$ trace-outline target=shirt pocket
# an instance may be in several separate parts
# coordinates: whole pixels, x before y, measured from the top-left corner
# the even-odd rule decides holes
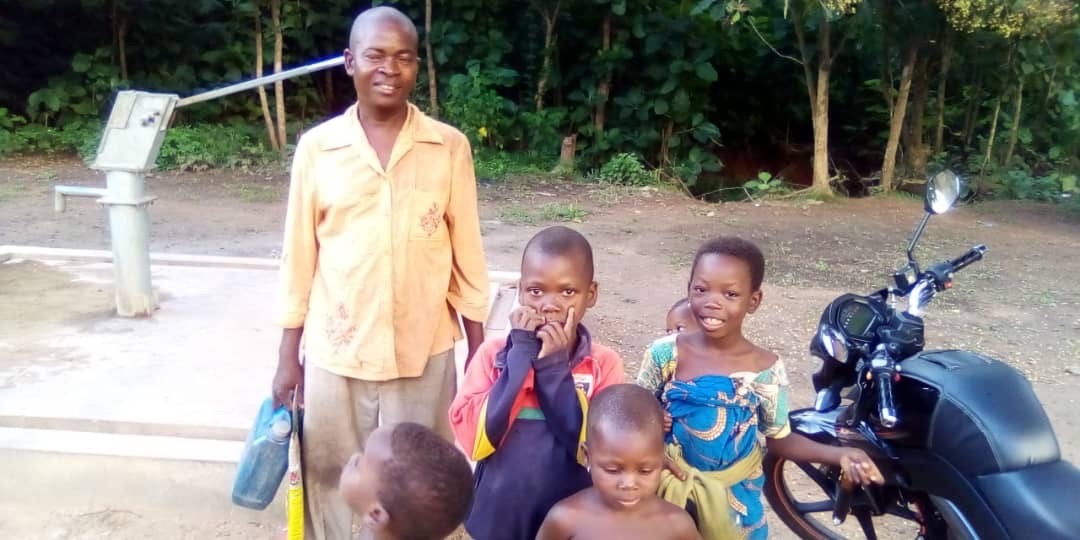
[[[445,241],[448,235],[445,219],[445,199],[434,192],[419,190],[413,190],[410,195],[409,235],[410,239],[425,241]]]

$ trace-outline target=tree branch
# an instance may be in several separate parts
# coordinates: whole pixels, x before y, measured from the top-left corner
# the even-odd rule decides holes
[[[787,59],[801,65],[803,64],[803,62],[791,56],[783,54],[776,49],[758,30],[753,22],[752,17],[747,17],[743,20],[747,21],[747,22],[757,36],[773,53],[782,58]]]

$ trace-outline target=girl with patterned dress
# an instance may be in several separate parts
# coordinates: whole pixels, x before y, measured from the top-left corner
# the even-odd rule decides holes
[[[734,237],[720,237],[704,244],[695,256],[687,292],[697,329],[657,339],[647,350],[636,382],[654,393],[665,407],[666,440],[670,471],[664,473],[660,489],[661,497],[688,510],[704,538],[719,540],[734,538],[765,539],[768,535],[761,492],[764,482],[761,460],[763,451],[758,435],[764,435],[768,450],[791,460],[823,463],[840,467],[843,474],[860,484],[883,482],[882,475],[864,451],[820,444],[791,431],[788,421],[788,382],[783,363],[775,354],[750,342],[742,334],[742,320],[761,305],[765,258],[753,243]]]

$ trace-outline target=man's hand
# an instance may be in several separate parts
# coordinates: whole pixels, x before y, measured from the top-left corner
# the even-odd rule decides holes
[[[474,321],[463,316],[461,319],[467,342],[467,356],[463,367],[467,371],[469,365],[484,340],[484,327],[482,322]]]
[[[297,408],[302,408],[304,401],[303,389],[304,375],[304,369],[299,360],[299,345],[303,330],[301,327],[297,329],[287,329],[283,331],[279,352],[278,367],[272,383],[273,406],[277,408],[280,404],[292,409],[294,398]]]
[[[883,476],[874,463],[863,450],[854,448],[845,448],[840,459],[841,475],[859,484],[864,485],[872,483],[881,484],[884,482]]]
[[[544,358],[552,354],[568,350],[572,346],[571,338],[574,334],[573,330],[576,325],[574,321],[574,308],[570,308],[567,313],[566,321],[561,325],[556,322],[546,323],[537,330],[537,335],[543,344],[537,358]]]
[[[510,317],[509,316],[512,329],[519,329],[531,332],[536,332],[539,327],[544,324],[544,320],[534,308],[524,306],[520,306],[511,312]]]

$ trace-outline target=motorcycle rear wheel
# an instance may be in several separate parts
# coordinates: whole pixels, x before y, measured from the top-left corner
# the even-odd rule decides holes
[[[766,479],[763,492],[772,510],[787,527],[802,539],[823,540],[842,540],[846,538],[857,538],[859,534],[870,540],[875,540],[881,535],[886,538],[923,538],[930,540],[948,537],[939,526],[930,530],[922,526],[918,513],[897,505],[884,516],[876,516],[868,504],[853,503],[849,516],[843,526],[832,525],[835,487],[840,471],[834,467],[805,463],[797,463],[767,453],[763,463]],[[814,501],[805,503],[799,495],[811,494]]]

